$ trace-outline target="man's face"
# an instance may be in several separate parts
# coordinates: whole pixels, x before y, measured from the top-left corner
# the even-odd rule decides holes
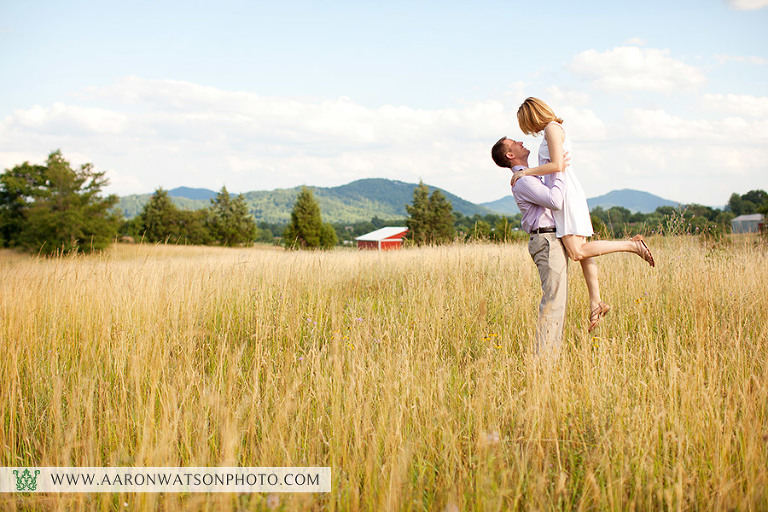
[[[521,160],[525,161],[529,155],[530,151],[524,147],[522,142],[510,139],[506,139],[507,156],[512,160]]]

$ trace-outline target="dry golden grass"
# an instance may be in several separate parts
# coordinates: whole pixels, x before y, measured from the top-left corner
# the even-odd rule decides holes
[[[119,246],[100,256],[42,259],[0,251],[0,403],[2,462],[3,466],[332,466],[332,494],[280,495],[278,510],[547,510],[768,509],[768,259],[765,246],[743,238],[724,248],[706,248],[693,238],[654,238],[649,242],[660,265],[653,270],[632,254],[599,258],[603,298],[615,307],[594,338],[586,334],[587,294],[577,265],[570,265],[570,301],[563,358],[548,372],[530,354],[539,295],[538,275],[524,245],[462,245],[384,253],[345,251],[318,253],[160,246]],[[0,496],[0,507],[39,510],[266,510],[276,504],[262,495],[5,495]]]

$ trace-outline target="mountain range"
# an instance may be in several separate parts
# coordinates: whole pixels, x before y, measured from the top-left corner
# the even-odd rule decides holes
[[[587,200],[590,211],[597,207],[608,209],[612,207],[624,207],[634,213],[638,212],[646,214],[654,211],[661,206],[669,206],[676,207],[681,205],[681,203],[662,198],[658,196],[642,191],[630,189],[622,189],[620,190],[615,190],[603,195],[594,197]],[[482,203],[482,205],[496,212],[509,215],[519,213],[519,209],[512,195],[510,195],[492,202]]]
[[[324,221],[333,223],[367,221],[375,216],[384,219],[407,218],[405,206],[413,201],[413,191],[417,184],[379,178],[360,179],[339,187],[311,187],[320,206]],[[301,187],[247,192],[243,195],[250,211],[258,221],[273,223],[287,223],[297,195]],[[600,206],[606,209],[615,206],[621,206],[633,211],[648,213],[653,211],[659,206],[675,206],[680,204],[642,191],[623,189],[587,200],[591,209]],[[494,214],[514,215],[519,212],[513,196],[507,196],[496,201],[474,204],[438,187],[430,187],[430,193],[435,189],[440,190],[453,205],[454,210],[468,216]],[[181,209],[197,209],[209,206],[212,198],[216,197],[217,192],[208,189],[179,187],[168,191],[169,196]],[[152,194],[122,196],[117,206],[127,219],[138,215]]]

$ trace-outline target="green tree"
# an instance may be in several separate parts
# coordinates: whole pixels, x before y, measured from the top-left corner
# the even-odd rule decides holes
[[[47,176],[47,166],[33,165],[25,162],[5,171],[0,177],[0,236],[6,245],[14,245],[23,227],[26,213],[33,205],[36,199],[45,196]]]
[[[178,210],[179,242],[195,245],[205,245],[213,242],[213,238],[209,229],[211,211],[207,208],[195,210]]]
[[[418,186],[414,189],[412,204],[405,206],[409,217],[406,222],[406,226],[409,230],[408,237],[418,245],[423,245],[429,243],[430,228],[429,191],[428,187],[421,180]]]
[[[491,237],[494,241],[501,242],[508,242],[514,239],[513,235],[514,225],[507,217],[503,216],[497,220],[491,233]]]
[[[447,200],[443,193],[435,189],[430,197],[428,188],[421,180],[419,184],[413,191],[413,201],[411,205],[406,205],[406,210],[409,215],[405,225],[409,228],[409,237],[418,245],[441,243],[453,240],[455,234],[453,210],[451,203]]]
[[[143,208],[140,217],[140,228],[141,234],[146,241],[154,243],[159,242],[165,242],[178,243],[181,234],[180,225],[180,211],[172,201],[167,192],[161,188],[157,188]]]
[[[455,236],[453,209],[452,204],[447,199],[442,192],[438,190],[434,190],[429,200],[429,223],[431,243],[444,243],[452,241]]]
[[[321,228],[320,239],[320,246],[324,249],[330,249],[338,244],[338,236],[332,224],[328,223],[324,223]]]
[[[750,191],[743,195],[736,193],[732,194],[726,207],[727,210],[732,212],[735,216],[757,213],[762,209],[764,205],[768,205],[768,192],[759,189]]]
[[[329,248],[336,244],[337,237],[331,224],[323,224],[319,205],[315,199],[312,190],[303,186],[294,204],[291,214],[291,219],[283,235],[285,244],[287,248],[304,249]]]
[[[233,198],[223,186],[215,198],[211,200],[211,210],[209,227],[212,238],[222,245],[227,246],[245,245],[249,246],[253,244],[258,234],[258,229],[254,218],[250,215],[245,199],[241,194]]]
[[[602,238],[610,238],[610,233],[605,223],[601,216],[595,215],[594,210],[591,216],[591,220],[593,227],[594,235],[597,239]]]
[[[761,190],[752,190],[743,195],[742,198],[744,201],[748,201],[756,206],[750,211],[744,213],[757,213],[764,205],[768,205],[768,192]]]
[[[474,223],[471,229],[470,235],[471,239],[478,240],[486,240],[490,238],[491,232],[491,225],[487,222],[481,219],[477,219]]]
[[[111,209],[119,201],[116,195],[101,197],[101,191],[108,183],[104,172],[95,171],[92,164],[87,163],[74,170],[58,149],[50,154],[44,166],[33,166],[25,163],[6,172],[0,184],[0,195],[3,231],[12,235],[8,239],[12,244],[47,254],[80,250],[86,252],[104,249],[116,236],[121,217]]]

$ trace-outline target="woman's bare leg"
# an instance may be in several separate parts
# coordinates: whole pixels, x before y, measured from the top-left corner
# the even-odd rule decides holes
[[[585,259],[617,252],[629,252],[634,253],[647,261],[652,260],[650,253],[638,240],[614,241],[601,240],[597,241],[586,242],[585,237],[577,235],[567,235],[562,238],[563,243],[570,258],[575,261],[581,261]]]
[[[600,290],[598,276],[598,271],[596,263],[593,258],[587,258],[580,261],[582,270],[586,283],[590,300],[590,311],[593,311],[599,307],[601,301],[600,294]]]
[[[640,250],[634,248],[635,242],[631,241],[626,244],[622,242],[606,242],[600,241],[587,243],[584,237],[573,235],[566,235],[562,240],[570,258],[580,262],[590,298],[590,308],[588,332],[592,332],[597,326],[601,320],[611,309],[610,305],[602,302],[600,295],[598,271],[594,257],[585,257],[591,250],[606,251],[596,255],[624,251],[636,253]],[[593,245],[584,250],[585,246],[600,243],[597,246]]]

